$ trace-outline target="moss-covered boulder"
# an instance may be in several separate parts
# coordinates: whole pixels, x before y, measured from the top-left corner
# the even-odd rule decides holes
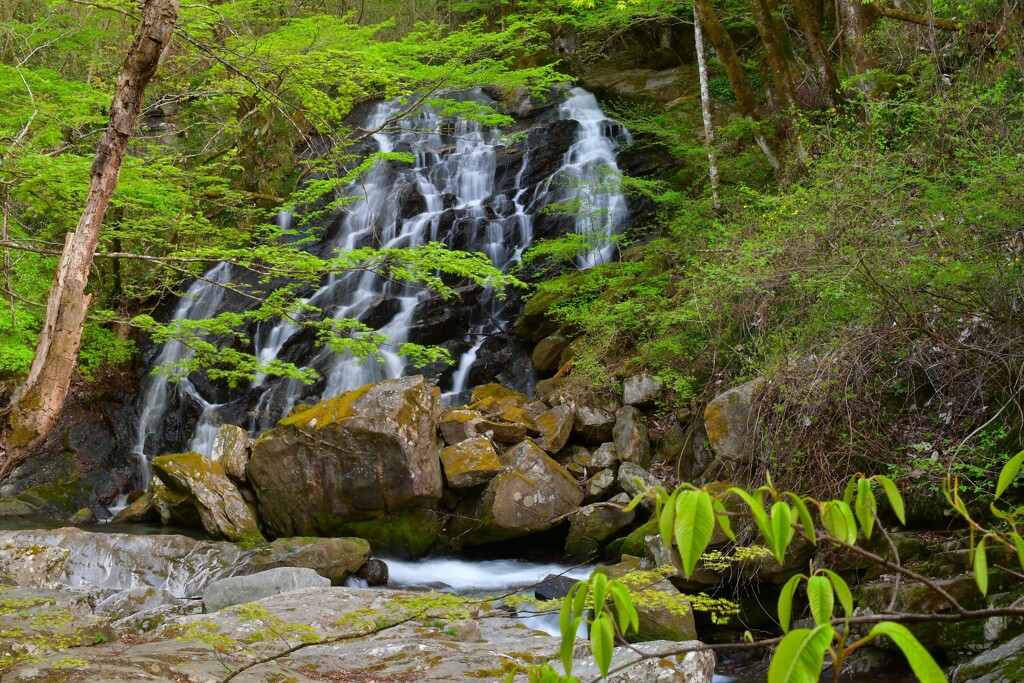
[[[441,418],[440,429],[445,442],[449,445],[454,445],[479,434],[475,426],[483,419],[483,415],[479,411],[462,409],[445,410]]]
[[[469,409],[476,410],[489,415],[499,413],[507,407],[521,407],[529,400],[526,395],[496,383],[492,383],[475,387],[471,394]]]
[[[639,628],[637,633],[628,635],[631,642],[662,640],[674,641],[697,640],[697,635],[692,609],[686,598],[666,579],[642,569],[640,558],[626,555],[619,564],[597,568],[594,572],[600,572],[621,581],[634,593],[633,598],[639,617]]]
[[[441,412],[440,392],[419,375],[363,386],[282,420],[254,444],[247,474],[256,492],[260,516],[272,536],[359,536],[369,539],[377,552],[388,550],[413,553],[410,543],[418,548],[433,543],[438,529],[432,513],[441,497],[443,484],[437,428]]]
[[[748,463],[751,456],[748,439],[751,414],[755,398],[764,386],[766,381],[762,378],[757,378],[720,394],[710,402],[704,411],[704,422],[708,441],[716,457],[728,472],[735,472],[738,467]]]
[[[442,450],[441,457],[446,479],[450,488],[467,488],[485,484],[502,470],[503,466],[490,440],[483,436],[476,436]]]
[[[164,524],[195,525],[197,521],[211,536],[232,541],[257,542],[263,540],[254,511],[244,500],[235,484],[229,479],[221,465],[198,453],[192,452],[158,457],[152,461],[153,472],[160,485],[154,485],[154,501]]]
[[[539,445],[549,453],[554,454],[562,450],[571,436],[574,422],[574,411],[568,405],[558,405],[537,416],[534,421],[540,433]]]
[[[531,357],[531,361],[536,371],[542,373],[553,373],[559,368],[559,361],[562,353],[570,342],[565,335],[559,331],[540,340],[534,348]]]
[[[147,492],[118,512],[111,520],[111,524],[132,524],[158,521],[160,518],[160,514],[156,507],[153,494]]]
[[[472,517],[479,521],[469,528],[461,542],[467,544],[482,544],[514,538],[547,530],[582,502],[584,493],[572,476],[553,460],[532,440],[527,439],[505,453],[502,458],[507,468],[489,482],[480,499]]]
[[[329,579],[333,585],[342,585],[346,578],[362,569],[369,559],[370,545],[366,540],[359,538],[328,538],[299,537],[278,539],[257,549],[249,564],[253,572],[260,572],[270,569],[286,567],[308,568]]]
[[[615,506],[591,504],[581,508],[571,518],[570,527],[565,546],[565,555],[571,557],[589,557],[597,554],[602,543],[633,521],[635,514],[633,510],[625,511]]]
[[[990,650],[958,666],[953,672],[950,679],[953,683],[1016,683],[1024,680],[1024,635],[1021,635]]]

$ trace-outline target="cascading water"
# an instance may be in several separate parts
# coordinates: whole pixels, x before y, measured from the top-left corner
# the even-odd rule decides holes
[[[573,136],[552,159],[541,127],[529,130],[525,142],[471,120],[446,118],[430,107],[407,115],[407,105],[397,100],[378,104],[364,123],[379,151],[412,153],[413,164],[379,163],[359,181],[342,192],[353,199],[329,242],[321,246],[324,254],[366,246],[409,247],[440,240],[452,248],[485,252],[496,266],[508,270],[534,240],[537,221],[546,221],[548,237],[566,229],[597,236],[592,250],[579,256],[581,268],[613,258],[614,246],[603,239],[622,230],[627,220],[626,203],[617,179],[616,150],[630,139],[620,124],[606,118],[592,94],[575,87],[548,116],[547,123],[573,127]],[[334,319],[358,319],[390,338],[379,359],[362,361],[326,348],[298,353],[292,347],[303,343],[301,329],[290,321],[263,323],[254,332],[255,355],[264,363],[285,356],[317,370],[324,378],[312,389],[297,380],[256,377],[244,393],[224,405],[207,399],[186,379],[179,383],[177,396],[199,407],[199,420],[190,437],[178,440],[207,455],[222,418],[245,424],[255,434],[270,428],[299,402],[311,403],[366,384],[415,371],[397,352],[401,342],[442,343],[455,352],[458,365],[440,379],[450,401],[464,396],[487,350],[486,342],[501,333],[516,311],[506,311],[507,303],[489,293],[471,292],[477,299],[466,304],[468,321],[460,328],[443,317],[450,308],[425,292],[369,273],[353,272],[332,276],[306,300]],[[152,377],[144,388],[138,452],[145,453],[145,441],[157,432],[172,399],[164,379]],[[219,304],[215,293],[189,290],[175,316],[203,317]],[[557,231],[550,227],[557,220],[539,212],[556,203],[583,207],[582,215],[562,219]],[[441,312],[440,331],[421,335],[423,310],[432,305]],[[482,104],[495,104],[485,93],[477,91],[453,95]],[[157,364],[172,363],[183,349],[163,348]],[[534,160],[548,153],[549,170],[541,172]],[[527,390],[529,370],[512,372]],[[188,307],[205,296],[206,313]],[[291,217],[282,213],[278,219],[284,228]],[[224,271],[213,269],[205,279],[223,275]]]
[[[171,402],[172,392],[177,391],[180,396],[189,396],[203,401],[204,410],[211,405],[205,401],[186,377],[172,385],[165,376],[150,374],[143,382],[140,393],[142,407],[138,427],[136,441],[133,451],[138,460],[138,483],[145,487],[150,478],[149,461],[156,453],[153,441],[159,439],[161,424]],[[221,262],[193,283],[179,301],[171,320],[201,320],[211,317],[223,299],[225,289],[220,286],[230,281],[232,267]],[[170,341],[163,345],[153,365],[157,367],[169,366],[192,357],[195,351],[180,342]]]

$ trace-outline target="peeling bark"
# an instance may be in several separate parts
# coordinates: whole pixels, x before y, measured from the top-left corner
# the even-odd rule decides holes
[[[694,9],[694,27],[695,43],[698,66],[702,114],[705,136],[705,144],[708,154],[710,187],[714,204],[717,209],[719,203],[719,176],[717,159],[714,147],[715,143],[715,136],[711,112],[709,87],[702,27],[699,13]]]
[[[145,88],[157,69],[177,21],[178,0],[146,0],[139,23],[119,76],[111,106],[108,126],[100,139],[90,172],[90,185],[85,207],[75,231],[68,234],[48,300],[46,316],[35,355],[26,380],[8,407],[0,436],[0,482],[36,450],[53,430],[63,410],[76,364],[91,295],[86,293],[89,275],[105,214],[117,184],[123,159],[142,107]]]

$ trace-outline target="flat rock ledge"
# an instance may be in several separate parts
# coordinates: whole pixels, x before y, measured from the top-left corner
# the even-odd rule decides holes
[[[555,659],[560,640],[526,626],[502,610],[494,610],[486,603],[457,604],[451,595],[338,587],[300,589],[255,602],[229,607],[213,614],[176,617],[146,635],[47,653],[19,664],[4,675],[4,682],[69,683],[160,681],[220,682],[263,683],[270,680],[303,683],[317,681],[391,682],[502,681],[513,667]],[[688,655],[679,660],[686,670],[682,677],[663,680],[710,683],[710,668],[704,660]],[[329,641],[301,648],[273,662],[258,663],[261,659],[311,640]],[[578,665],[584,668],[589,653],[584,644],[577,644]],[[657,666],[663,674],[670,659],[659,657]],[[649,677],[620,677],[619,681],[648,681]],[[671,647],[679,644],[659,643],[651,647]]]

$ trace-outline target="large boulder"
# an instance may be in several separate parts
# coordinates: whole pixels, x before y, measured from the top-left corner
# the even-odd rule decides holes
[[[441,412],[440,392],[419,375],[364,386],[283,419],[255,443],[247,472],[258,499],[259,511],[268,532],[275,536],[360,536],[369,539],[376,549],[411,553],[431,545],[439,529],[431,520],[443,487],[439,443],[435,432]],[[413,538],[421,548],[408,547]],[[422,523],[424,528],[417,530],[410,526]]]
[[[475,517],[480,521],[468,533],[467,542],[486,543],[518,537],[547,530],[582,502],[584,493],[572,476],[553,460],[532,440],[526,439],[503,455],[507,468],[492,479],[482,494]]]
[[[142,495],[115,514],[110,521],[111,524],[130,524],[143,523],[157,521],[160,519],[160,514],[155,504],[154,498],[152,493],[148,492]]]
[[[282,538],[255,549],[255,553],[249,561],[249,565],[255,572],[284,567],[307,568],[328,579],[334,585],[342,585],[348,576],[359,572],[368,562],[371,547],[368,542],[359,538],[321,538],[299,537],[297,538]]]
[[[534,421],[540,433],[539,445],[549,453],[554,454],[560,451],[566,445],[572,432],[574,420],[574,412],[568,405],[558,405],[538,415]]]
[[[597,554],[602,543],[633,521],[635,514],[632,510],[627,511],[612,505],[591,504],[581,508],[572,517],[565,547],[565,555],[572,557],[589,557]]]
[[[751,416],[754,400],[765,384],[764,378],[756,378],[721,394],[712,400],[707,406],[704,413],[704,420],[707,438],[716,457],[725,467],[727,471],[735,472],[739,467],[750,463],[751,451],[748,437]]]
[[[239,484],[247,482],[247,468],[250,454],[249,449],[250,439],[247,431],[237,425],[223,424],[219,429],[215,438],[210,456],[213,461],[220,463],[229,477]]]
[[[615,424],[613,428],[613,442],[620,461],[634,463],[646,468],[650,465],[650,446],[647,427],[644,418],[638,409],[632,406],[625,406],[617,411]]]
[[[613,436],[613,430],[616,420],[614,411],[587,405],[578,405],[575,416],[574,428],[578,437],[588,444],[598,444],[611,441]]]
[[[958,666],[953,672],[951,677],[952,683],[1017,683],[1024,679],[1024,635],[1020,635]]]
[[[627,378],[623,384],[623,401],[626,405],[641,406],[647,406],[653,404],[660,396],[662,389],[662,385],[660,381],[648,375],[635,375]]]
[[[206,612],[216,612],[230,606],[251,602],[286,592],[307,588],[323,588],[331,586],[331,581],[309,568],[281,567],[249,575],[231,577],[213,581],[203,590],[202,600]]]
[[[637,594],[634,601],[639,617],[639,630],[628,637],[631,642],[637,642],[658,640],[679,641],[696,640],[696,629],[692,608],[684,596],[666,579],[654,573],[642,570],[641,558],[625,555],[619,564],[594,569],[620,581]]]
[[[197,452],[157,457],[152,462],[153,472],[159,484],[154,486],[154,502],[165,524],[178,523],[192,526],[197,520],[211,536],[232,541],[257,542],[263,540],[255,514],[242,497],[238,489],[227,476],[222,466]]]
[[[442,450],[441,457],[448,485],[452,488],[467,488],[484,484],[489,481],[502,470],[503,466],[490,440],[483,436],[476,436]]]

